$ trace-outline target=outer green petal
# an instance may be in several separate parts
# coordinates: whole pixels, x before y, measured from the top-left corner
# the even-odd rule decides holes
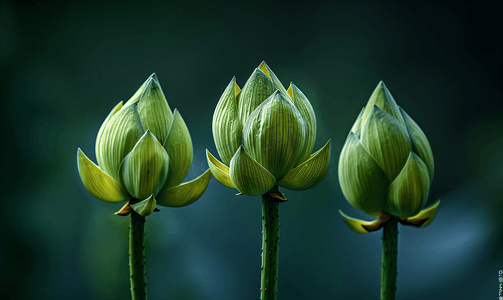
[[[321,182],[325,177],[328,171],[330,162],[330,149],[331,141],[329,140],[325,145],[325,146],[315,153],[313,157],[310,158],[305,162],[286,173],[277,183],[277,185],[293,190],[304,190],[312,188]]]
[[[164,94],[155,74],[153,74],[146,83],[146,84],[138,102],[138,111],[142,123],[145,130],[150,130],[156,137],[161,142],[165,141],[168,135],[168,130],[173,118],[173,115],[165,97]]]
[[[306,139],[306,125],[299,112],[287,98],[277,90],[276,92],[259,106],[250,116],[244,126],[243,137],[243,144],[251,156],[271,173],[274,177],[278,179],[285,175],[291,169],[298,165],[303,155],[303,151]]]
[[[156,204],[156,200],[152,194],[151,196],[144,200],[137,203],[133,204],[130,205],[133,210],[140,215],[144,217],[148,216],[149,215],[153,212],[154,212]]]
[[[250,156],[248,154],[242,146],[240,146],[230,163],[230,178],[235,187],[243,194],[251,196],[257,196],[265,194],[268,191],[275,185],[276,181],[273,175],[259,163]]]
[[[372,111],[374,105],[385,111],[394,117],[403,125],[406,125],[399,110],[399,108],[395,101],[393,97],[385,85],[383,81],[380,81],[368,101],[366,107],[369,109],[364,113],[363,120],[364,123],[369,117]]]
[[[370,225],[374,222],[372,221],[369,222],[354,218],[350,217],[342,212],[340,209],[339,212],[344,219],[346,223],[350,229],[357,233],[363,233],[361,234],[368,233],[368,231],[362,226],[365,225]]]
[[[218,160],[206,149],[206,154],[209,167],[210,170],[213,175],[219,182],[228,187],[232,188],[236,188],[232,182],[230,176],[230,172],[228,167]]]
[[[168,137],[164,143],[164,147],[170,158],[168,178],[163,189],[165,189],[180,184],[186,177],[192,165],[193,153],[192,141],[187,127],[181,115],[177,109],[175,109],[174,115]]]
[[[306,141],[305,146],[303,151],[304,153],[300,160],[301,162],[305,161],[309,157],[312,152],[315,142],[317,129],[316,118],[314,111],[307,97],[303,94],[301,90],[296,87],[292,82],[289,88],[288,93],[293,100],[294,105],[299,111],[302,117],[305,122],[306,128]]]
[[[258,67],[258,69],[265,73],[271,80],[274,86],[274,90],[279,89],[281,93],[283,93],[285,95],[289,95],[283,85],[280,81],[279,79],[265,62],[266,61],[262,61],[262,62]]]
[[[202,175],[195,179],[191,181],[170,188],[161,192],[157,196],[157,204],[164,206],[171,207],[180,207],[185,206],[191,204],[201,197],[206,189],[211,178],[211,173],[208,169]]]
[[[365,110],[365,106],[361,111],[351,129],[351,132],[355,133],[355,134],[359,139],[361,136],[361,132],[363,121],[363,115]]]
[[[115,113],[116,114],[123,106],[123,102],[121,101],[114,107],[105,120],[102,124],[98,132],[95,147],[95,152],[97,157],[102,155],[101,154],[99,146],[100,144],[101,146],[101,141],[103,137],[103,133],[109,121]],[[98,164],[101,159],[101,157],[97,158],[98,162]]]
[[[135,93],[124,105],[125,107],[133,104],[138,102],[140,98],[140,97],[145,89],[145,88],[149,82],[153,79],[157,80],[157,77],[155,73],[153,73],[139,88]]]
[[[102,201],[111,202],[120,202],[129,200],[131,198],[118,182],[108,175],[90,160],[87,157],[79,147],[77,155],[78,170],[82,181],[87,190],[94,196]]]
[[[120,167],[120,175],[121,183],[134,198],[141,199],[145,199],[153,194],[157,194],[164,184],[168,175],[169,161],[168,155],[154,135],[148,130],[138,142],[130,153],[126,157]]]
[[[240,92],[239,88],[233,78],[222,95],[218,103],[213,116],[212,127],[213,135],[218,153],[223,162],[228,165],[234,154],[242,143],[242,124],[240,120],[238,112],[237,99]]]
[[[244,124],[249,115],[266,99],[274,92],[275,88],[271,80],[265,73],[258,69],[255,70],[245,84],[239,96],[238,107],[238,114],[242,124]]]
[[[433,179],[434,173],[434,161],[432,151],[429,143],[424,133],[414,120],[401,108],[400,109],[402,114],[405,121],[405,124],[411,140],[412,144],[412,149],[421,159],[425,163],[428,168],[430,179],[430,183]]]
[[[133,148],[144,133],[144,130],[141,123],[136,104],[134,104],[123,108],[113,115],[104,128],[100,137],[97,141],[96,148],[96,155],[99,167],[117,181],[120,181],[119,174],[119,168],[121,163],[126,156]]]
[[[385,211],[395,216],[402,217],[409,217],[418,214],[425,205],[429,194],[430,181],[427,167],[421,159],[415,153],[411,151],[408,160],[399,176],[392,182],[385,198]]]
[[[438,207],[440,203],[440,200],[437,200],[433,205],[420,211],[417,215],[407,218],[409,220],[413,220],[425,218],[429,218],[428,219],[421,227],[425,227],[429,225],[433,220],[435,218]]]
[[[339,179],[343,193],[351,205],[359,209],[372,216],[379,216],[383,210],[383,199],[389,185],[389,181],[381,167],[379,165],[366,150],[353,132],[350,132],[347,138],[339,159]]]
[[[362,129],[361,141],[367,150],[378,163],[387,175],[390,182],[392,182],[400,172],[405,164],[412,149],[410,141],[405,126],[400,123],[391,115],[375,106],[374,106],[370,115]]]

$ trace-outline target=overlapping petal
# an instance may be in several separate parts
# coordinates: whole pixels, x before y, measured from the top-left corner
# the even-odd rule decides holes
[[[129,154],[125,157],[123,162],[120,167],[120,178],[122,186],[136,199],[145,199],[153,194],[157,194],[164,184],[168,175],[169,163],[169,158],[167,153],[153,134],[148,129],[143,136],[138,142]]]
[[[353,132],[350,132],[347,138],[339,159],[339,180],[343,193],[349,202],[355,207],[372,216],[379,216],[383,208],[383,198],[390,183],[384,171],[369,153],[368,153],[363,145]]]
[[[365,109],[365,107],[364,107],[359,114],[351,129],[351,132],[355,133],[356,137],[360,138],[361,136],[361,132],[363,121],[363,116]]]
[[[268,76],[262,71],[257,68],[252,74],[243,87],[239,96],[238,109],[238,114],[242,124],[246,123],[246,120],[255,109],[276,90],[272,82],[270,77]]]
[[[223,162],[228,165],[236,151],[242,143],[242,124],[238,112],[237,98],[240,93],[240,90],[236,83],[235,78],[233,78],[222,95],[218,103],[213,116],[212,127],[213,136],[218,153]]]
[[[103,137],[103,133],[108,123],[112,117],[114,115],[119,111],[121,110],[123,106],[123,102],[121,101],[113,108],[100,127],[99,131],[98,132],[96,141],[95,146],[95,152],[97,157],[102,155],[101,154],[101,149],[102,143],[101,141]],[[99,164],[99,159],[98,162]]]
[[[385,85],[383,81],[380,82],[375,89],[369,99],[365,107],[369,109],[363,114],[363,122],[365,122],[369,117],[372,111],[374,105],[388,113],[398,120],[402,125],[405,125],[403,118],[399,110],[399,108],[393,97]]]
[[[284,86],[279,79],[272,70],[265,62],[266,61],[262,61],[262,62],[258,67],[259,71],[260,70],[270,78],[273,84],[274,88],[274,90],[278,90],[285,95],[288,95],[287,91],[284,87]]]
[[[419,213],[426,203],[428,197],[430,182],[428,169],[422,160],[415,153],[411,151],[407,162],[398,176],[391,184],[386,194],[385,211],[399,217],[409,217]]]
[[[430,183],[433,179],[434,173],[434,163],[433,154],[429,143],[427,138],[424,133],[414,120],[400,107],[400,111],[405,121],[406,128],[408,133],[411,140],[412,146],[413,151],[418,155],[428,168],[430,179]]]
[[[170,158],[168,176],[165,184],[163,188],[164,189],[180,184],[186,177],[192,165],[193,151],[191,137],[187,127],[181,115],[176,108],[174,114],[170,128],[169,134],[164,144],[165,149]]]
[[[412,150],[410,141],[405,126],[400,123],[390,114],[374,106],[370,115],[363,125],[361,136],[361,141],[365,148],[385,172],[391,183],[401,171],[407,160],[410,152]]]
[[[138,107],[138,111],[144,130],[150,130],[156,137],[159,141],[164,142],[168,136],[169,126],[172,121],[173,115],[164,95],[164,94],[155,74],[153,74],[147,81],[143,91],[137,103]]]
[[[117,181],[120,181],[119,174],[119,167],[125,157],[133,148],[145,132],[138,113],[136,104],[132,104],[124,107],[114,114],[107,123],[101,134],[96,142],[96,155],[99,167]]]
[[[303,154],[304,147],[306,140],[306,126],[299,112],[287,98],[277,90],[251,114],[244,126],[243,137],[243,144],[251,156],[271,173],[275,178],[279,179],[298,164]]]
[[[292,83],[291,83],[289,88],[288,93],[293,100],[293,104],[299,111],[305,123],[306,129],[306,142],[303,150],[303,154],[300,160],[302,162],[306,160],[310,156],[313,149],[316,138],[317,126],[315,113],[309,101],[299,88]]]
[[[259,196],[264,194],[275,186],[276,180],[272,174],[265,168],[248,154],[242,146],[240,146],[230,163],[230,177],[233,184],[242,194],[253,196]]]

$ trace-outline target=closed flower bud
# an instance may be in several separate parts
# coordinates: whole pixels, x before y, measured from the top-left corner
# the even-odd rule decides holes
[[[339,179],[343,193],[351,205],[372,216],[389,215],[405,219],[413,219],[417,215],[421,215],[421,211],[426,204],[434,172],[434,162],[432,152],[428,141],[422,130],[404,110],[398,106],[383,82],[380,82],[371,96],[366,106],[362,109],[347,138],[340,156],[339,167]],[[343,214],[349,224],[355,220]],[[367,225],[365,221],[359,225]]]
[[[316,120],[314,112],[306,96],[292,83],[287,91],[270,68],[263,61],[252,74],[241,90],[233,78],[220,98],[213,117],[213,133],[217,150],[223,162],[218,161],[211,153],[206,152],[211,172],[222,184],[237,189],[243,194],[254,196],[263,195],[276,185],[296,190],[302,190],[312,188],[323,180],[328,170],[330,155],[330,141],[319,151],[312,155],[316,134]]]
[[[85,186],[91,194],[104,201],[111,202],[119,202],[131,200],[131,208],[141,215],[147,215],[154,211],[156,204],[167,206],[182,206],[192,203],[200,197],[206,188],[210,177],[209,171],[192,181],[181,184],[190,169],[192,161],[192,143],[189,132],[180,114],[176,109],[172,113],[155,74],[152,74],[125,105],[121,102],[113,109],[103,123],[98,133],[96,144],[96,157],[98,165],[89,160],[82,151],[78,148],[77,158],[79,173]],[[191,189],[191,193],[186,192]]]

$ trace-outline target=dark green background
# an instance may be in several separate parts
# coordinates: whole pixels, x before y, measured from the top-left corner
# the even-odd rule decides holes
[[[381,232],[358,236],[347,228],[337,210],[359,218],[371,219],[345,201],[337,179],[338,157],[351,126],[379,80],[384,80],[397,101],[417,122],[429,138],[435,158],[436,170],[428,204],[442,197],[436,220],[426,229],[400,227],[397,299],[498,299],[498,270],[503,269],[502,247],[503,135],[501,5],[482,2],[413,2],[347,1],[288,3],[257,1],[240,4],[235,2],[149,1],[24,2],[2,1],[0,9],[1,124],[2,134],[2,239],[0,251],[0,293],[3,299],[128,299],[127,230],[129,219],[113,215],[122,205],[100,202],[87,192],[79,178],[75,159],[78,146],[95,162],[94,143],[99,126],[114,105],[129,98],[150,74],[156,71],[171,108],[178,108],[188,125],[194,144],[194,163],[187,179],[195,178],[206,169],[205,147],[217,155],[211,132],[212,115],[220,95],[234,75],[241,87],[254,69],[264,59],[286,85],[292,80],[309,98],[317,114],[318,126],[316,149],[332,138],[332,161],[328,176],[317,188],[302,192],[284,191],[290,201],[280,206],[281,232],[279,299],[378,299],[380,283]],[[235,192],[212,179],[204,196],[191,206],[177,209],[164,208],[147,219],[147,279],[150,299],[258,299],[260,280],[261,203],[259,197],[234,196]]]

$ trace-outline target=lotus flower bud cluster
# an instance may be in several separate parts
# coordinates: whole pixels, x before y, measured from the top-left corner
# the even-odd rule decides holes
[[[292,83],[287,91],[264,61],[255,70],[241,90],[233,78],[223,93],[214,112],[212,128],[216,147],[222,163],[207,151],[207,158],[210,169],[217,180],[229,187],[238,189],[240,193],[251,196],[263,195],[277,185],[294,190],[305,190],[313,187],[323,180],[328,171],[330,156],[330,141],[316,153],[312,154],[316,136],[316,120],[314,111],[306,96]]]
[[[347,138],[340,156],[339,165],[339,179],[343,193],[351,205],[372,216],[378,216],[382,215],[399,217],[403,222],[408,218],[410,223],[422,219],[420,226],[426,226],[431,222],[435,214],[438,202],[432,207],[422,211],[426,203],[434,173],[434,162],[431,147],[424,133],[412,118],[401,108],[397,104],[383,82],[380,82],[371,96],[366,106],[362,109]],[[350,227],[356,231],[363,233],[368,232],[361,227],[371,223],[351,218],[341,213]]]
[[[205,190],[211,176],[209,170],[195,180],[181,184],[188,173],[192,163],[192,141],[187,127],[178,110],[171,111],[155,74],[152,74],[125,105],[122,101],[114,107],[100,128],[97,136],[95,148],[98,165],[94,164],[79,148],[77,153],[78,168],[82,181],[90,193],[101,200],[109,202],[130,201],[132,209],[144,216],[154,211],[156,204],[173,207],[184,206],[193,202],[199,198]]]

